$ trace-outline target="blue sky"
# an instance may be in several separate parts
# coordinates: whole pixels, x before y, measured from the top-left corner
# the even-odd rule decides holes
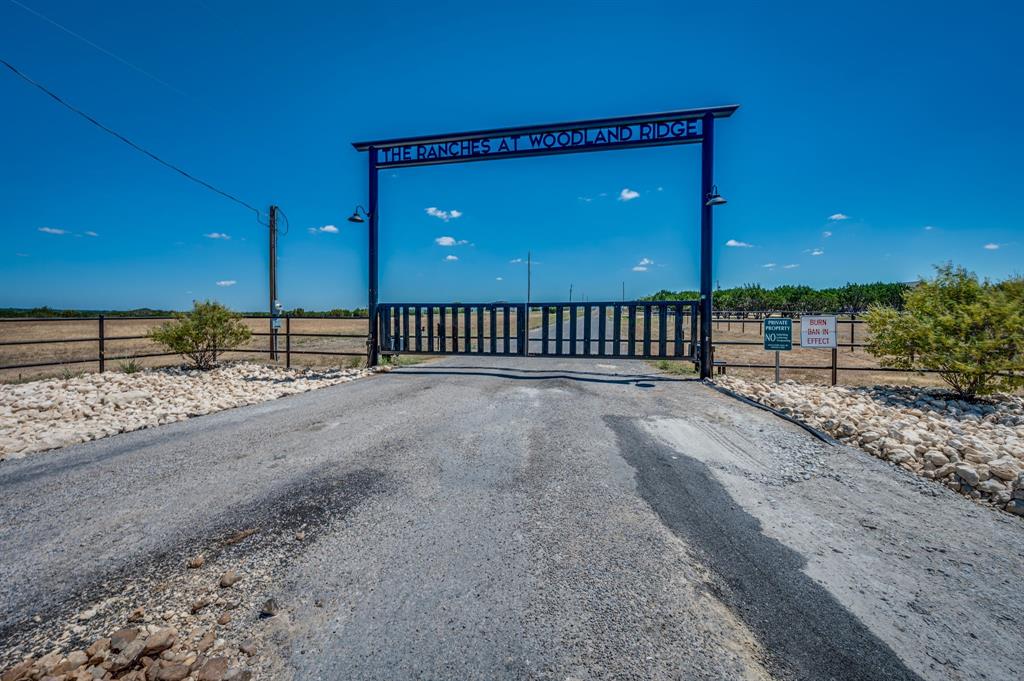
[[[716,182],[730,204],[716,210],[716,273],[720,285],[910,280],[949,258],[994,279],[1020,272],[1024,251],[1024,137],[1017,119],[1024,108],[1022,10],[1013,3],[974,2],[969,10],[939,3],[922,12],[920,3],[514,3],[417,3],[257,2],[93,3],[17,0],[67,29],[63,30],[9,0],[0,0],[0,56],[125,135],[249,203],[282,205],[291,228],[280,240],[279,291],[284,306],[317,309],[366,305],[366,233],[344,219],[366,196],[365,158],[349,145],[360,140],[738,103],[742,109],[717,125]],[[631,296],[697,286],[699,150],[695,145],[382,171],[381,180],[381,301],[525,299],[525,266],[513,261],[534,252],[534,299],[566,299],[569,287],[591,299]],[[119,143],[2,69],[0,74],[1,196],[0,306],[187,307],[193,298],[214,298],[246,311],[266,307],[266,231],[249,211],[204,190]]]

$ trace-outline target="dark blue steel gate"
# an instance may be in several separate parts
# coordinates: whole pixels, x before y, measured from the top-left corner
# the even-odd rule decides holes
[[[414,303],[384,303],[378,305],[378,331],[381,342],[380,350],[385,353],[432,354],[467,354],[512,355],[522,354],[526,330],[525,305],[505,303],[471,304],[456,303],[436,304]]]
[[[697,301],[648,302],[644,301],[615,302],[494,303],[386,303],[378,305],[378,336],[381,341],[379,350],[385,354],[478,355],[509,355],[551,357],[592,357],[649,359],[655,358],[695,360],[697,356]]]

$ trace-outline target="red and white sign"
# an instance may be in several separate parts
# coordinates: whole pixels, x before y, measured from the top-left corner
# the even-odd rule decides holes
[[[804,316],[800,318],[801,336],[801,347],[816,348],[837,348],[836,317],[832,315],[823,315],[821,316]]]

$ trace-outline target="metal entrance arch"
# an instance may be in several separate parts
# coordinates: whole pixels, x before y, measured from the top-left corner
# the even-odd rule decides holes
[[[700,300],[689,304],[699,308],[699,341],[690,352],[699,358],[701,378],[711,376],[713,231],[712,224],[714,121],[733,115],[738,104],[639,115],[487,130],[352,143],[356,150],[368,152],[368,202],[366,212],[369,222],[368,310],[370,318],[368,345],[368,365],[377,365],[385,321],[378,307],[378,174],[381,169],[605,150],[701,143],[700,229]],[[527,336],[517,333],[518,354],[528,353]],[[438,306],[409,303],[421,314],[427,307],[432,312]],[[524,324],[528,316],[525,306],[507,306],[522,308]],[[387,319],[392,319],[394,307],[384,306],[390,312]],[[658,324],[667,324],[667,312]],[[651,316],[645,316],[645,324],[651,324]],[[511,345],[506,332],[505,343]],[[401,336],[408,341],[408,333]]]

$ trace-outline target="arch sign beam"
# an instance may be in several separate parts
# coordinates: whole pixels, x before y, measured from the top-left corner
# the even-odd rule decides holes
[[[700,366],[703,379],[711,376],[712,238],[712,209],[707,200],[713,190],[714,119],[730,117],[739,105],[722,106],[549,124],[491,129],[438,135],[399,138],[353,143],[355,149],[368,154],[369,279],[368,312],[371,319],[368,342],[368,364],[375,365],[378,359],[377,297],[378,293],[378,174],[381,169],[609,150],[699,143],[702,147],[702,166],[700,196],[701,218],[700,295]]]

